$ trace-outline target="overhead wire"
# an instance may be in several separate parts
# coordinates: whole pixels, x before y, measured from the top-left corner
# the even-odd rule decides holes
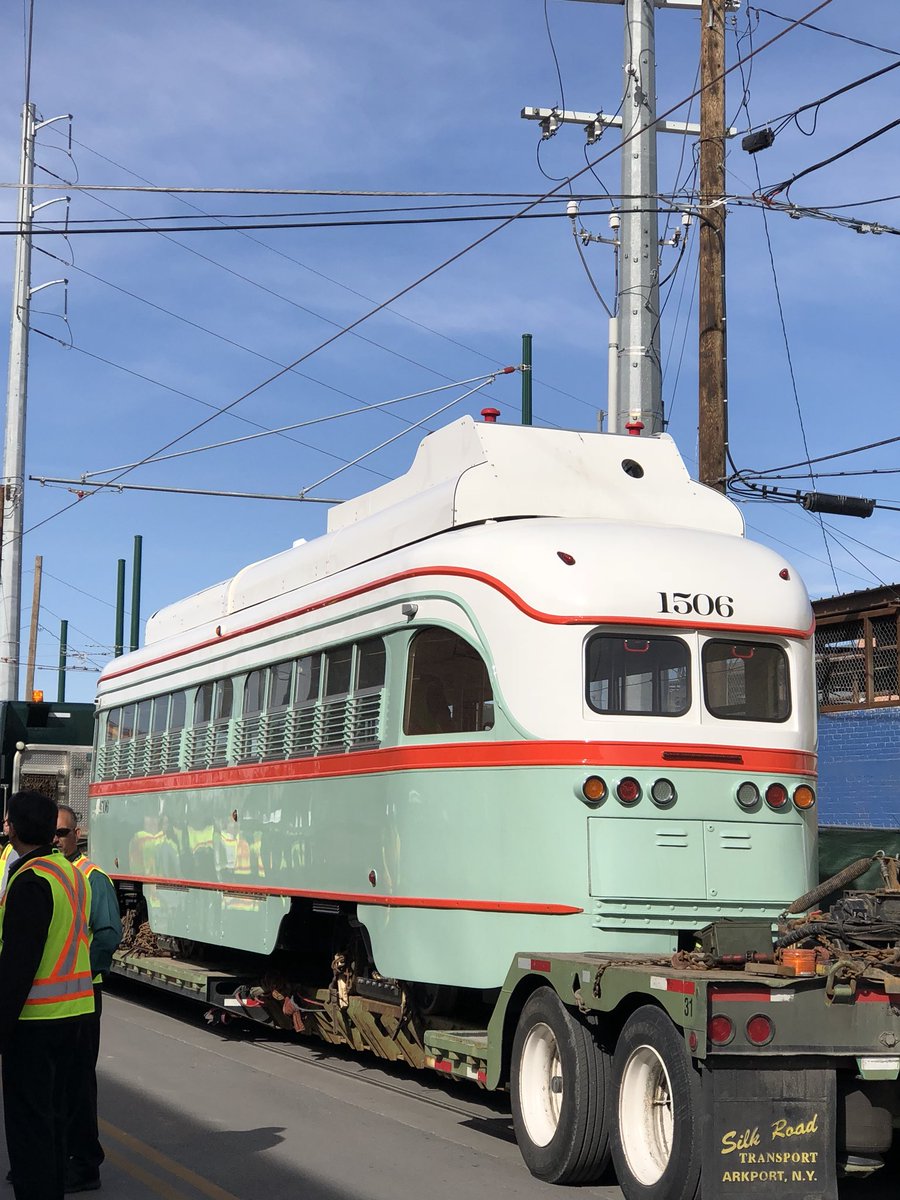
[[[779,319],[788,367],[788,371],[803,444],[807,460],[810,458],[808,444],[794,368],[774,254],[768,223],[768,215],[763,207],[761,213],[768,256],[773,282]],[[836,590],[840,590],[833,561],[821,514],[817,514],[824,546],[831,570]],[[741,64],[740,77],[745,81],[743,101],[743,106],[750,122],[749,101],[749,81],[745,80],[743,66]],[[746,38],[752,51],[753,45],[753,29],[748,13],[748,20]],[[732,469],[736,471],[729,447],[728,455]],[[809,479],[814,486],[815,477],[810,467]],[[759,180],[759,165],[754,158],[754,166]],[[743,62],[740,52],[740,44],[738,42],[738,63]]]
[[[449,256],[323,341],[302,354],[292,363],[271,375],[237,397],[220,411],[227,412],[280,378],[289,370],[330,346],[341,337],[353,332],[356,328],[491,239],[536,205],[533,200],[518,213],[490,229]],[[799,21],[814,15],[831,4],[834,0],[819,0],[809,12],[759,46],[751,49],[749,57],[757,55],[770,47],[794,29]],[[155,450],[154,454],[162,453],[215,418],[211,416]],[[31,526],[27,532],[31,532],[66,512],[80,502],[77,500]],[[692,97],[688,96],[676,103],[655,118],[657,123],[683,107]],[[723,71],[721,77],[726,76],[743,65],[741,59]],[[626,145],[643,131],[639,129],[622,140],[621,146]],[[568,183],[572,183],[590,168],[586,167],[570,177]],[[615,150],[610,150],[595,161],[594,165],[608,157]],[[562,184],[544,194],[550,196],[561,190]],[[711,86],[719,80],[711,80],[706,86]]]
[[[284,251],[245,231],[241,231],[241,236],[246,240],[264,249],[282,259],[370,304],[375,303],[373,298]],[[391,314],[406,323],[423,330],[482,359],[496,367],[500,365],[497,359],[458,340],[404,313],[392,308]],[[113,160],[90,147],[76,141],[78,145],[124,172],[149,185],[148,180],[124,165]],[[535,375],[534,383],[582,404],[588,403],[575,395],[551,384]],[[184,206],[206,216],[205,211],[180,195],[174,195],[175,199]],[[450,197],[463,194],[447,193]]]

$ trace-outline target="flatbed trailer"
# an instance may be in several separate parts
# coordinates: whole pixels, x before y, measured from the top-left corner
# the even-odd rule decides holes
[[[487,1090],[509,1088],[517,1140],[531,1173],[555,1183],[592,1181],[611,1159],[627,1200],[687,1200],[702,1193],[704,1200],[749,1200],[770,1194],[801,1200],[837,1200],[838,1176],[868,1176],[881,1167],[900,1117],[900,978],[891,971],[892,952],[807,959],[797,968],[758,951],[768,935],[764,922],[725,922],[705,931],[696,951],[667,958],[553,953],[516,955],[484,1028],[462,1026],[450,1016],[424,1015],[407,988],[393,981],[357,979],[289,992],[240,965],[228,968],[119,951],[113,973],[202,1000],[224,1021],[238,1017],[304,1033],[474,1083]],[[892,913],[897,893],[876,895],[881,916]]]

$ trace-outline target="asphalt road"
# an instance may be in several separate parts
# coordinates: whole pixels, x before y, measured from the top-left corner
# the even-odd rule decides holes
[[[107,1154],[101,1195],[111,1200],[349,1200],[459,1200],[459,1196],[488,1195],[494,1200],[535,1197],[621,1200],[615,1184],[567,1190],[539,1183],[524,1168],[514,1142],[507,1099],[433,1076],[258,1031],[245,1035],[224,1033],[204,1026],[199,1005],[117,984],[104,1001],[103,1039],[99,1069],[101,1132]],[[866,1186],[842,1187],[842,1200],[895,1200],[899,1180],[893,1171]],[[0,1176],[6,1172],[5,1153],[0,1152]]]

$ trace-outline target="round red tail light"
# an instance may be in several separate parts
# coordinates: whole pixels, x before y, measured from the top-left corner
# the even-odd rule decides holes
[[[735,1033],[735,1026],[730,1017],[723,1015],[716,1015],[708,1021],[708,1034],[710,1042],[715,1046],[724,1046],[731,1042]]]
[[[619,801],[625,804],[631,804],[637,802],[641,796],[641,788],[639,782],[635,779],[631,777],[625,777],[617,783],[616,792]]]
[[[765,796],[766,802],[770,808],[777,810],[784,808],[788,801],[788,795],[787,790],[783,784],[779,783],[772,783],[766,790]]]
[[[764,1046],[771,1042],[775,1033],[774,1024],[770,1018],[763,1014],[756,1014],[749,1019],[746,1026],[746,1034],[748,1041],[757,1046]]]

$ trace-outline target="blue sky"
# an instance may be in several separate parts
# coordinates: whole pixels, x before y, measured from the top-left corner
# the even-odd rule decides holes
[[[53,130],[41,137],[39,164],[82,185],[150,182],[169,186],[542,193],[554,186],[539,170],[537,126],[518,117],[523,105],[555,105],[562,99],[541,0],[341,2],[316,6],[277,2],[128,5],[89,0],[71,6],[36,0],[32,96],[43,117],[74,113],[74,166]],[[26,473],[67,478],[142,459],[251,388],[481,235],[487,225],[461,224],[233,233],[95,235],[39,241],[71,266],[34,254],[33,283],[67,276],[70,347],[32,335]],[[534,334],[535,422],[591,430],[606,402],[606,316],[585,278],[566,219],[515,223],[359,328],[179,444],[182,449],[269,428],[391,399],[519,361],[521,333]],[[131,559],[134,534],[144,537],[142,616],[325,527],[323,506],[132,493],[92,497],[55,517],[74,497],[64,489],[31,485],[26,496],[23,605],[26,648],[34,555],[43,555],[44,574],[37,682],[55,697],[59,618],[70,621],[69,699],[88,699],[113,643],[116,559]],[[896,239],[771,212],[768,221],[799,405],[811,457],[897,435]],[[731,447],[740,468],[772,467],[806,458],[760,209],[732,207],[728,219],[728,302]],[[292,495],[438,408],[446,393],[307,429],[138,469],[127,482]],[[747,532],[787,553],[817,596],[900,579],[900,513],[879,512],[865,521],[828,517],[830,564],[820,523],[795,505],[746,504]],[[731,143],[728,188],[737,195],[779,182],[893,120],[900,91],[897,71],[821,107],[812,137],[789,124],[755,161]],[[892,55],[800,28],[754,59],[748,101],[754,124],[775,118],[896,60]],[[568,109],[616,111],[621,96],[622,10],[615,5],[550,0],[547,8]],[[661,324],[669,430],[696,472],[696,234],[691,233]],[[860,201],[900,193],[897,129],[795,185],[790,196],[800,206],[851,204],[850,213],[900,226],[900,202],[863,207]],[[16,180],[23,68],[23,5],[15,0],[0,12],[0,177]],[[657,13],[659,111],[693,92],[700,44],[697,14],[664,10]],[[393,206],[419,201],[192,195],[188,201],[220,216]],[[344,498],[377,485],[407,467],[421,434],[416,429],[322,487],[317,494]],[[811,19],[822,27],[891,48],[894,4],[882,0],[863,6],[836,0]],[[183,202],[163,194],[73,193],[72,219],[110,218],[109,203],[140,219],[189,215]],[[562,178],[585,166],[583,134],[572,126],[541,147],[540,166]],[[434,425],[492,403],[517,420],[520,380],[512,375],[452,409]],[[660,189],[669,192],[689,172],[692,144],[664,136],[660,141]],[[821,480],[821,490],[873,496],[900,504],[896,476]],[[612,296],[612,257],[608,248],[591,246],[587,256],[602,294]],[[838,462],[837,467],[891,469],[898,457],[891,446]],[[12,238],[0,238],[0,295],[11,296]],[[606,189],[619,192],[619,155],[612,153],[595,168]],[[745,128],[738,72],[728,82],[728,116]],[[69,335],[58,316],[33,313],[33,326],[65,341]],[[763,12],[753,23],[756,46],[786,27]],[[772,10],[794,18],[814,5],[771,0]],[[60,312],[59,288],[38,295],[34,308]],[[0,192],[0,220],[13,218],[13,193]],[[606,217],[584,218],[586,227],[605,234]],[[676,265],[677,250],[663,252],[663,275]],[[735,16],[737,33],[747,31],[747,6]],[[614,132],[590,156],[614,150]],[[601,190],[589,173],[575,187]]]

